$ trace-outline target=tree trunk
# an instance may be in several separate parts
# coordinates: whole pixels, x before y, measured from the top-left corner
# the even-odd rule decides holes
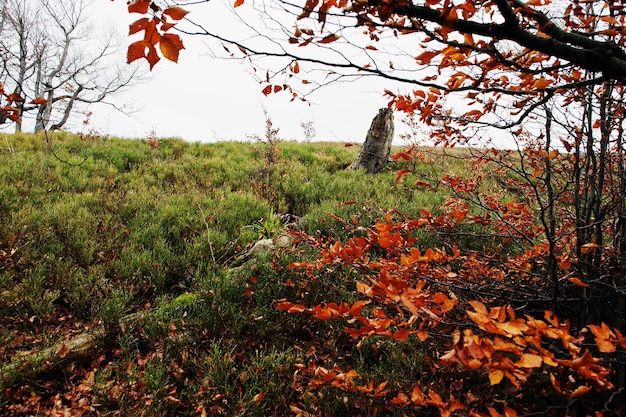
[[[363,147],[356,159],[349,168],[350,170],[364,169],[369,174],[376,174],[385,166],[389,159],[394,132],[393,113],[392,109],[388,108],[381,108],[378,113],[373,119],[365,140]]]

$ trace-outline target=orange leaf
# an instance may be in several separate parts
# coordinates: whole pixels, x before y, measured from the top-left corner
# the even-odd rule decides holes
[[[595,340],[600,352],[605,353],[612,353],[616,351],[616,345],[610,341],[602,338],[596,337]]]
[[[499,384],[502,380],[504,376],[504,374],[502,370],[496,370],[489,372],[489,378],[491,385],[495,385]]]
[[[301,305],[294,304],[290,302],[285,301],[277,304],[277,309],[285,311],[285,310],[289,313],[300,313],[308,310],[305,306]]]
[[[244,4],[244,0],[236,0],[233,6],[235,7],[235,8],[240,6]]]
[[[63,343],[62,344],[58,352],[59,357],[63,358],[67,357],[66,356],[70,351],[70,349],[65,345],[67,344]]]
[[[418,316],[419,313],[417,308],[413,302],[407,297],[405,295],[401,295],[400,298],[401,303],[405,306],[405,308],[413,314],[413,315]]]
[[[443,407],[444,405],[443,401],[440,395],[431,389],[428,394],[429,399],[428,404],[438,407]]]
[[[48,102],[46,99],[40,97],[33,99],[30,103],[30,104],[41,105],[39,104],[44,104]]]
[[[129,13],[136,13],[145,14],[148,12],[150,5],[150,0],[136,0],[128,4],[128,9]]]
[[[596,249],[598,249],[602,247],[596,243],[591,242],[589,243],[583,244],[581,247],[581,252],[582,254],[586,254]]]
[[[370,303],[370,301],[368,300],[359,300],[354,303],[350,309],[350,314],[354,316],[360,315],[362,308],[366,305]]]
[[[606,353],[613,353],[616,349],[616,344],[611,341],[610,338],[615,338],[615,334],[611,330],[605,323],[601,323],[601,326],[590,324],[587,326],[595,336],[595,340],[596,344],[601,352]]]
[[[619,25],[619,21],[613,17],[611,16],[603,16],[599,18],[601,19],[600,20],[608,23],[612,25]]]
[[[504,409],[505,417],[518,417],[518,415],[516,411],[512,409],[508,408],[505,404]]]
[[[534,354],[524,353],[521,358],[515,365],[524,368],[536,368],[541,366],[543,361],[541,356]]]
[[[425,65],[430,63],[430,61],[440,52],[426,51],[414,58],[420,64],[421,64]]]
[[[186,15],[190,12],[178,6],[174,6],[168,8],[164,10],[163,14],[170,16],[173,20],[181,20]]]
[[[398,405],[404,405],[408,403],[409,401],[409,399],[407,395],[401,392],[396,396],[396,397],[391,400],[391,404]]]
[[[474,300],[470,300],[469,303],[475,310],[477,312],[486,315],[488,314],[488,312],[485,306],[481,302]]]
[[[536,80],[533,85],[532,88],[539,90],[542,90],[549,86],[551,83],[552,85],[552,81],[548,80],[544,78],[539,78],[541,79]]]
[[[271,85],[267,85],[262,91],[263,94],[267,96],[268,95],[273,92],[273,86]]]
[[[353,379],[360,376],[359,373],[352,369],[345,373],[345,378],[348,379]]]
[[[160,37],[160,49],[164,57],[170,60],[177,63],[180,50],[185,48],[182,41],[178,35],[174,34],[165,34]]]
[[[289,310],[292,306],[293,308],[294,304],[290,302],[286,301],[281,301],[283,302],[279,302],[276,307],[279,310]]]
[[[368,285],[360,281],[357,281],[356,286],[356,288],[357,292],[361,293],[367,296],[370,296],[372,292],[371,286]]]
[[[411,393],[411,401],[414,403],[418,405],[425,405],[425,398],[423,393],[419,387],[420,386],[414,386]]]
[[[570,395],[573,399],[574,398],[581,396],[585,394],[591,390],[591,388],[592,387],[584,385],[586,386],[581,386],[574,390]]]
[[[486,409],[488,409],[490,416],[491,417],[501,417],[501,416],[493,407],[489,407]]]
[[[286,311],[289,313],[300,313],[308,310],[305,306],[301,305],[295,305]]]
[[[558,363],[555,361],[553,356],[543,356],[543,363],[549,366],[553,366],[554,367],[558,366]]]
[[[528,330],[528,326],[524,323],[520,321],[508,321],[510,322],[497,323],[495,324],[497,328],[503,330],[509,334],[514,335],[523,335],[524,332]]]
[[[589,285],[583,282],[583,281],[576,277],[571,277],[567,279],[569,281],[576,285],[583,287],[589,287]]]
[[[259,393],[253,397],[253,402],[257,403],[261,401],[265,396],[267,394],[261,393]]]
[[[392,338],[401,342],[405,342],[410,334],[409,330],[405,328],[403,328],[393,333]]]

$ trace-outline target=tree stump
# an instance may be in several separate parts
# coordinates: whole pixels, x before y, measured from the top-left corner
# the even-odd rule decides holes
[[[374,118],[369,129],[362,149],[359,153],[356,159],[348,168],[352,170],[363,169],[369,174],[376,174],[385,166],[389,159],[394,132],[393,113],[392,109],[388,108],[381,108],[378,113]]]

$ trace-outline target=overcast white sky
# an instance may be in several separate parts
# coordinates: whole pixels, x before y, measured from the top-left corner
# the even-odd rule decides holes
[[[310,105],[298,101],[290,102],[286,94],[264,96],[261,92],[263,85],[256,82],[244,62],[211,58],[200,37],[184,36],[185,49],[181,52],[178,64],[162,59],[149,76],[151,81],[134,87],[127,93],[116,97],[114,101],[120,104],[129,104],[137,110],[127,116],[107,106],[93,105],[90,126],[105,134],[126,137],[146,137],[152,130],[160,137],[179,137],[189,141],[246,140],[252,133],[262,135],[265,127],[264,109],[268,112],[281,138],[303,140],[304,136],[300,123],[312,121],[317,134],[314,140],[329,141],[363,142],[372,119],[380,108],[386,106],[387,100],[381,95],[388,83],[372,79],[332,85],[313,94],[310,98]],[[131,22],[141,16],[127,14],[125,0],[114,1],[96,0],[88,10],[91,18],[98,22],[114,25],[125,35]],[[215,0],[202,6],[202,10],[193,9],[197,20],[204,23],[197,13],[204,12],[211,14],[222,13],[218,4],[229,0]],[[233,17],[227,13],[217,20],[224,22]],[[80,129],[80,125],[75,125],[71,130]],[[128,43],[136,39],[125,38]]]

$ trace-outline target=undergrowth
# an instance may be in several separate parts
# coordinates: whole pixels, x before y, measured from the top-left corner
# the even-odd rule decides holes
[[[361,225],[374,224],[388,209],[402,209],[408,216],[424,207],[435,210],[445,198],[442,190],[408,194],[394,174],[402,163],[395,163],[377,177],[345,170],[359,150],[336,143],[296,143],[277,141],[264,154],[263,143],[187,143],[177,139],[130,140],[51,134],[52,155],[40,135],[6,135],[0,170],[0,314],[5,324],[0,332],[0,360],[3,367],[25,355],[52,347],[79,334],[104,326],[105,332],[96,349],[46,372],[40,370],[3,387],[0,408],[1,415],[24,415],[43,410],[88,415],[293,415],[293,403],[314,414],[335,415],[348,412],[345,397],[331,391],[303,392],[293,388],[294,371],[314,357],[325,363],[348,361],[365,374],[384,374],[391,380],[418,376],[421,352],[376,340],[357,353],[340,327],[300,317],[287,316],[275,308],[276,300],[288,298],[312,304],[328,298],[355,300],[351,275],[337,270],[309,283],[287,265],[315,255],[312,249],[297,244],[236,263],[258,238],[273,238],[287,233],[278,216],[288,213],[297,216],[296,229],[318,236],[341,236],[347,229],[340,219],[358,219]]]

